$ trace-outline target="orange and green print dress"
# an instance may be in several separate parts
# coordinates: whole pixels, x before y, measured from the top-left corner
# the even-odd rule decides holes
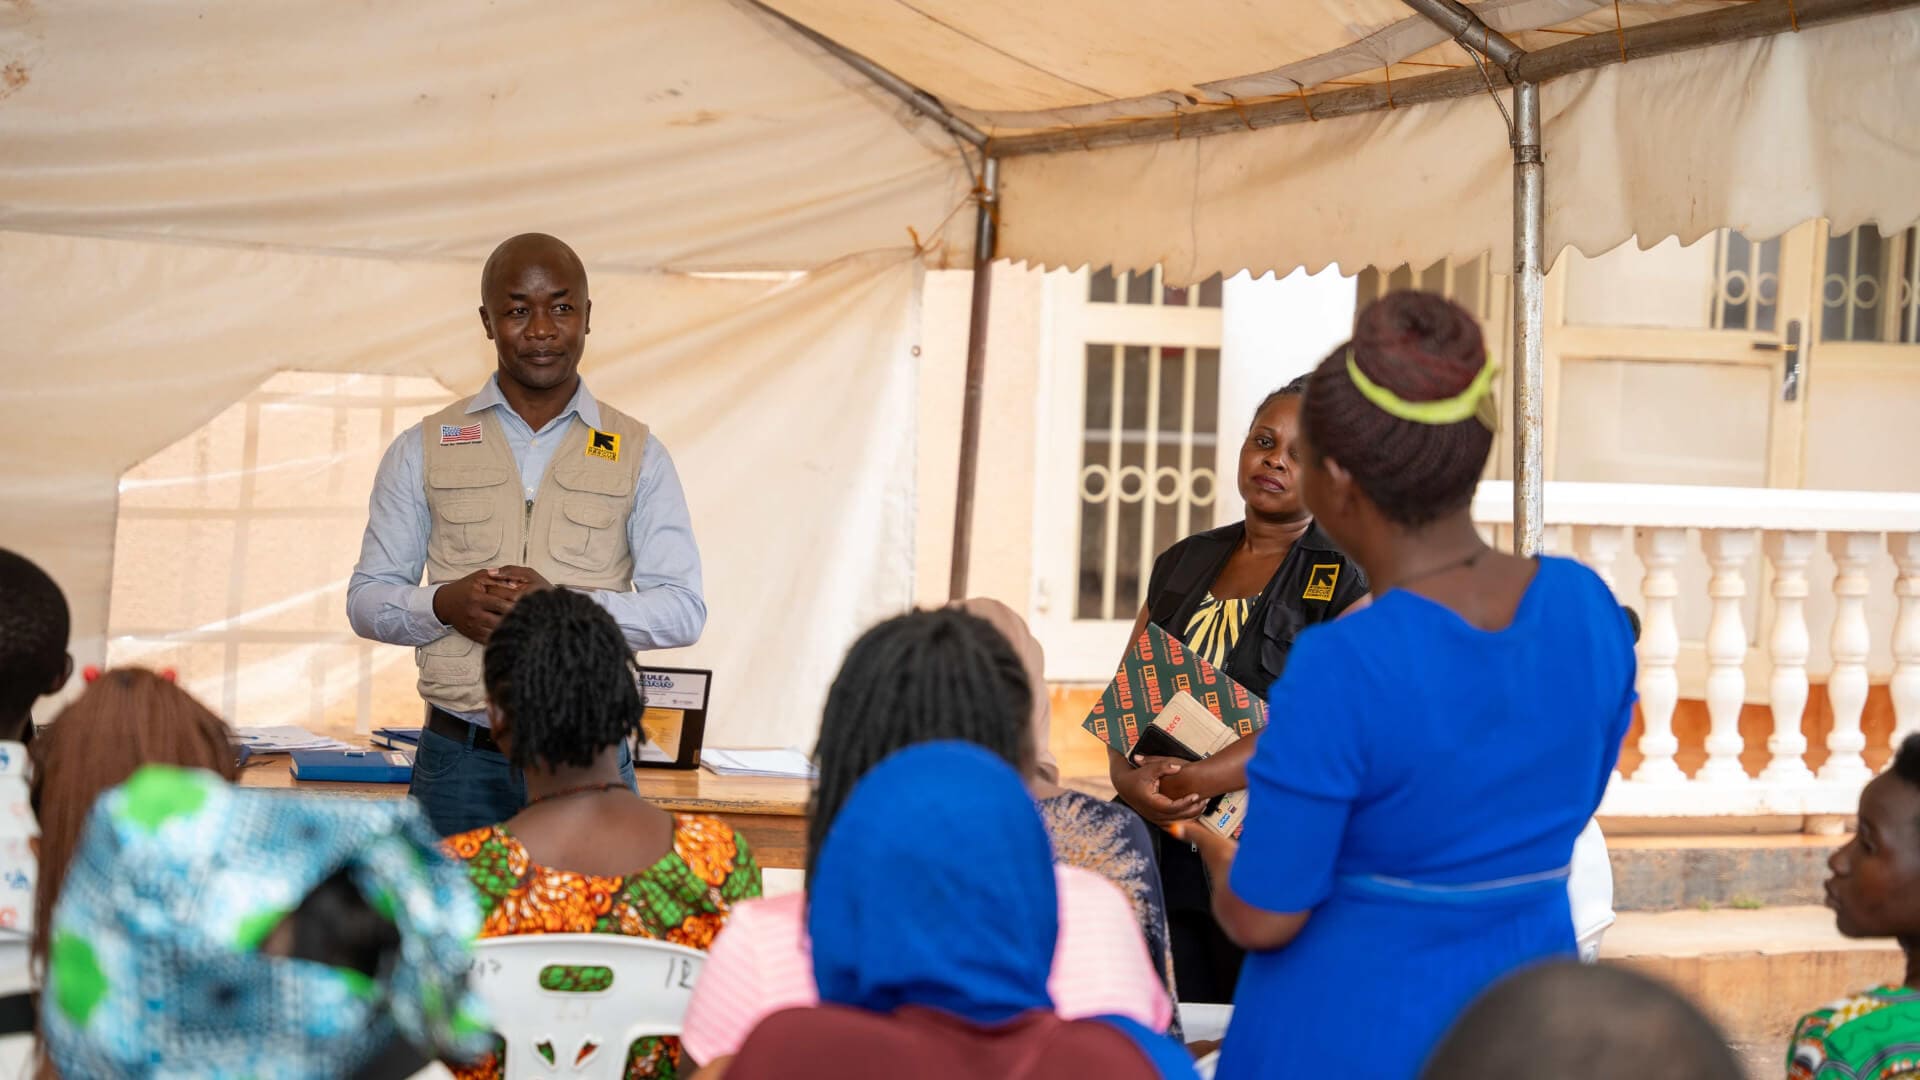
[[[485,915],[481,938],[544,933],[604,933],[660,940],[701,950],[707,949],[737,902],[761,895],[761,874],[745,840],[717,818],[676,814],[672,851],[651,866],[622,877],[603,877],[547,868],[532,862],[525,847],[501,826],[491,826],[448,838],[444,844],[450,855],[464,862]],[[630,1048],[625,1075],[629,1080],[668,1080],[682,1075],[682,1052],[677,1037],[651,1037],[638,1040]],[[476,1065],[454,1070],[462,1080],[484,1080],[502,1075],[498,1053]],[[555,967],[551,989],[595,989],[579,981],[594,974]]]

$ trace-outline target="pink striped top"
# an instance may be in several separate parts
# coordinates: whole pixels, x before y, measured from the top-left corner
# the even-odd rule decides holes
[[[690,1058],[703,1065],[735,1054],[760,1021],[780,1010],[815,1005],[818,1001],[805,929],[805,895],[795,893],[737,904],[711,947],[684,1021],[681,1044]],[[1132,907],[1115,886],[1095,873],[1056,865],[1061,925],[1049,986],[1058,1013],[1067,1020],[1120,1014],[1158,1032],[1168,1029],[1173,1007],[1148,952]]]

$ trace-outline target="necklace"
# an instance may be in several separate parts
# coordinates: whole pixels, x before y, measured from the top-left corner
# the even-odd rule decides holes
[[[1404,588],[1413,583],[1424,580],[1458,569],[1473,567],[1490,549],[1483,546],[1463,558],[1451,560],[1439,565],[1402,578],[1394,583],[1392,587],[1396,589]]]
[[[623,781],[610,781],[605,782],[579,785],[546,794],[529,800],[527,806],[581,794],[602,792],[627,787]]]

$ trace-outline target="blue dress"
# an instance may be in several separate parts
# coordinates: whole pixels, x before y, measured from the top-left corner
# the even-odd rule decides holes
[[[1635,661],[1627,619],[1603,582],[1578,563],[1543,557],[1509,627],[1492,633],[1472,627],[1448,608],[1411,592],[1391,591],[1362,612],[1302,633],[1285,672],[1269,691],[1270,722],[1249,765],[1250,812],[1230,881],[1238,897],[1272,912],[1312,911],[1299,937],[1282,949],[1249,954],[1236,992],[1234,1017],[1222,1050],[1218,1077],[1414,1077],[1451,1022],[1478,993],[1512,969],[1576,951],[1565,881],[1573,845],[1600,801],[1632,714]]]

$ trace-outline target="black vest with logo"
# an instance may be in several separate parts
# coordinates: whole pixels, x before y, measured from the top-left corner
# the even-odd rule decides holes
[[[1224,673],[1262,698],[1283,670],[1295,638],[1305,627],[1332,619],[1356,602],[1369,589],[1363,572],[1314,523],[1295,543],[1255,602],[1239,641],[1223,664]],[[1184,642],[1187,625],[1246,533],[1244,522],[1238,522],[1177,541],[1156,560],[1150,576],[1146,599],[1150,621]]]

